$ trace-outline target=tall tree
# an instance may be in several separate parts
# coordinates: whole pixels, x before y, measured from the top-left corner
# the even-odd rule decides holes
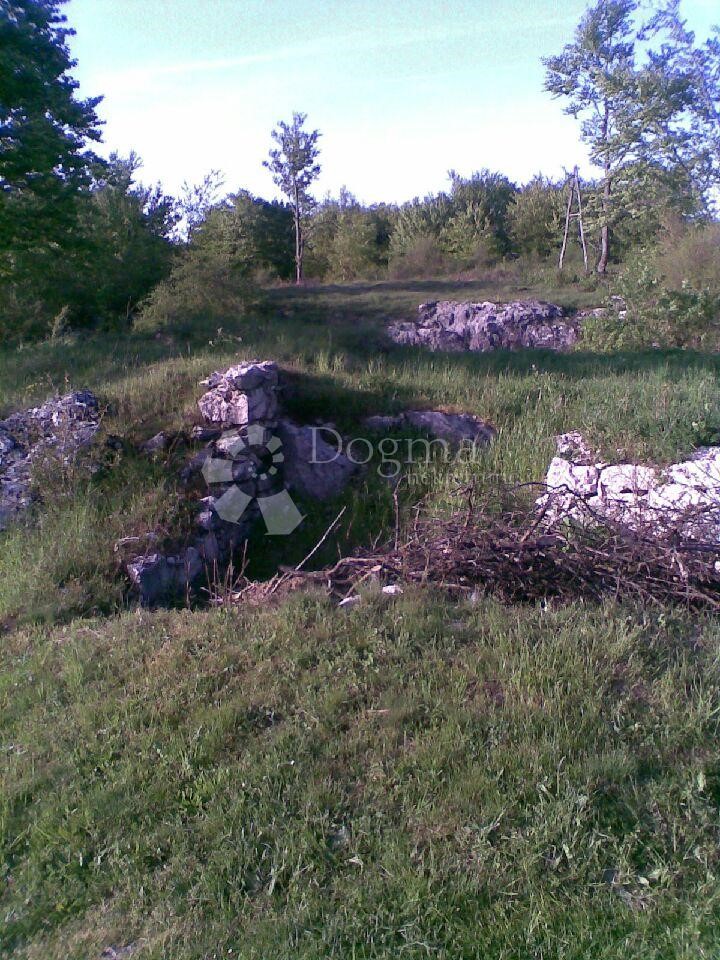
[[[45,243],[62,243],[75,222],[77,193],[90,183],[90,168],[94,158],[88,148],[88,142],[100,140],[100,123],[95,111],[101,98],[80,99],[76,96],[78,84],[68,73],[76,65],[70,56],[67,40],[75,32],[65,26],[67,20],[59,11],[65,0],[0,0],[0,250],[34,248]]]
[[[569,100],[564,112],[582,120],[582,138],[590,146],[592,162],[603,168],[603,190],[600,258],[596,267],[599,273],[606,272],[610,250],[610,207],[613,173],[621,160],[622,150],[618,150],[617,138],[627,125],[624,115],[627,109],[628,80],[634,76],[635,31],[632,19],[638,5],[636,0],[598,0],[586,13],[577,28],[574,42],[567,45],[559,56],[544,59],[546,70],[546,89],[556,96],[564,96]]]
[[[280,121],[271,135],[277,146],[269,151],[269,159],[262,164],[271,172],[274,183],[288,198],[293,210],[295,237],[295,261],[296,283],[303,283],[304,236],[303,232],[304,220],[314,204],[309,191],[310,186],[320,173],[320,165],[316,162],[320,152],[317,144],[320,134],[318,130],[306,131],[303,127],[308,115],[294,112],[291,124]]]
[[[638,176],[647,177],[646,193],[659,178],[676,179],[679,190],[687,192],[708,153],[707,127],[694,121],[701,106],[699,86],[689,65],[690,58],[679,58],[669,19],[656,16],[648,25],[638,21],[639,0],[596,0],[580,21],[574,39],[559,56],[546,58],[546,90],[568,101],[564,111],[581,120],[582,139],[589,145],[591,161],[602,169],[600,205],[600,253],[597,265],[598,273],[605,273],[610,255],[611,227],[618,204],[614,203],[622,172],[633,169],[632,185],[638,186]],[[643,51],[643,63],[637,64],[638,50]]]

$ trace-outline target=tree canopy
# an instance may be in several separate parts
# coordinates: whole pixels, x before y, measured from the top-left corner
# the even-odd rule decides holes
[[[78,190],[89,183],[93,154],[88,148],[89,143],[100,139],[100,122],[95,110],[101,98],[81,99],[77,97],[78,83],[68,73],[76,65],[70,56],[66,38],[73,35],[59,9],[65,0],[0,0],[0,249],[17,249],[63,238],[74,222],[77,209],[75,203]]]
[[[678,15],[678,3],[673,3],[644,23],[639,18],[640,4],[635,0],[598,0],[587,9],[576,30],[574,40],[557,56],[545,58],[547,91],[566,100],[565,112],[581,120],[581,136],[590,149],[591,161],[603,170],[600,204],[601,249],[597,267],[599,272],[605,272],[610,254],[610,231],[620,212],[628,213],[632,204],[615,203],[624,170],[634,170],[630,181],[636,194],[640,188],[647,196],[664,180],[674,179],[676,196],[687,201],[691,194],[705,195],[712,172],[710,157],[713,151],[711,104],[717,105],[717,62],[713,63],[714,47],[698,50]]]

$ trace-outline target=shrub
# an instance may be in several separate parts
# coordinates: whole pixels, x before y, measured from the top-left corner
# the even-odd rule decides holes
[[[516,194],[508,214],[510,236],[514,248],[521,256],[540,259],[552,257],[556,259],[562,241],[566,202],[562,186],[538,175]]]
[[[441,248],[438,240],[431,236],[420,236],[403,253],[393,256],[389,264],[388,270],[390,278],[398,280],[413,279],[419,279],[445,275],[451,268],[451,262]]]
[[[684,347],[715,349],[720,345],[720,293],[707,289],[695,289],[684,279],[679,288],[673,288],[659,272],[658,265],[660,258],[656,249],[639,254],[620,274],[614,292],[603,313],[586,321],[583,330],[583,345],[607,351],[659,347],[663,348]]]
[[[683,289],[688,287],[720,296],[720,223],[712,223],[688,228],[677,224],[669,226],[664,232],[660,242],[657,257],[657,271],[664,279],[670,289]]]
[[[156,286],[143,305],[135,325],[137,329],[148,331],[170,328],[184,328],[200,321],[212,323],[230,316],[243,315],[258,299],[257,289],[249,276],[249,267],[217,249],[190,248],[180,255],[169,277]]]

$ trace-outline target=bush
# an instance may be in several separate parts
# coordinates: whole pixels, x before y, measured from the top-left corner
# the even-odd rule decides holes
[[[603,313],[586,321],[583,330],[583,345],[607,351],[656,347],[665,348],[682,347],[717,349],[720,345],[720,292],[692,287],[685,279],[679,288],[672,288],[659,271],[658,265],[661,259],[656,249],[641,254],[623,270],[618,279],[614,292]]]
[[[169,276],[154,289],[143,305],[135,325],[138,330],[150,331],[168,328],[185,328],[199,321],[214,323],[228,317],[242,315],[259,300],[257,289],[250,277],[248,266],[217,250],[190,248],[181,254]]]
[[[453,265],[447,256],[442,250],[438,240],[431,236],[423,236],[416,239],[403,253],[394,255],[389,263],[388,270],[390,278],[395,280],[418,279],[440,276],[448,273]]]
[[[694,290],[703,291],[720,296],[720,222],[687,228],[679,224],[670,225],[663,233],[657,253],[657,271],[664,279],[669,288],[679,290],[689,287]]]
[[[521,256],[542,259],[552,257],[556,259],[562,242],[566,204],[566,200],[562,186],[538,175],[526,185],[515,196],[508,212],[510,237],[514,248]]]

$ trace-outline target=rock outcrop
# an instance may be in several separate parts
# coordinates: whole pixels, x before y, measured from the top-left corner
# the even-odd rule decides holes
[[[93,441],[99,428],[99,407],[97,398],[90,391],[80,391],[50,400],[40,406],[14,413],[0,423],[0,530],[13,520],[19,518],[32,502],[32,469],[39,461],[52,457],[66,464]]]
[[[397,415],[377,415],[365,418],[364,425],[370,430],[377,433],[396,430],[413,429],[428,433],[431,437],[443,440],[452,445],[469,444],[487,446],[495,438],[496,430],[492,425],[471,414],[457,414],[434,410],[410,410]]]
[[[597,524],[608,520],[652,535],[677,537],[720,544],[720,447],[699,448],[689,459],[662,469],[650,465],[627,463],[607,464],[594,457],[581,435],[574,433],[558,437],[558,455],[551,461],[545,480],[547,493],[536,501],[549,525],[570,521],[585,524]]]
[[[323,501],[338,495],[358,469],[340,451],[329,448],[318,435],[318,430],[279,416],[280,371],[272,361],[243,363],[212,374],[202,384],[207,387],[197,404],[205,422],[192,430],[191,439],[206,444],[184,466],[180,477],[188,485],[198,480],[208,493],[197,502],[196,527],[184,548],[164,553],[156,549],[132,558],[124,565],[143,602],[153,605],[185,594],[203,578],[212,580],[219,576],[257,524],[262,522],[269,535],[290,535],[304,518],[292,495]]]
[[[578,340],[578,322],[556,305],[535,300],[511,302],[507,304],[442,301],[421,304],[417,321],[392,324],[388,329],[389,337],[399,344],[424,346],[432,350],[484,352],[498,350],[543,349],[561,351],[570,349]]]

